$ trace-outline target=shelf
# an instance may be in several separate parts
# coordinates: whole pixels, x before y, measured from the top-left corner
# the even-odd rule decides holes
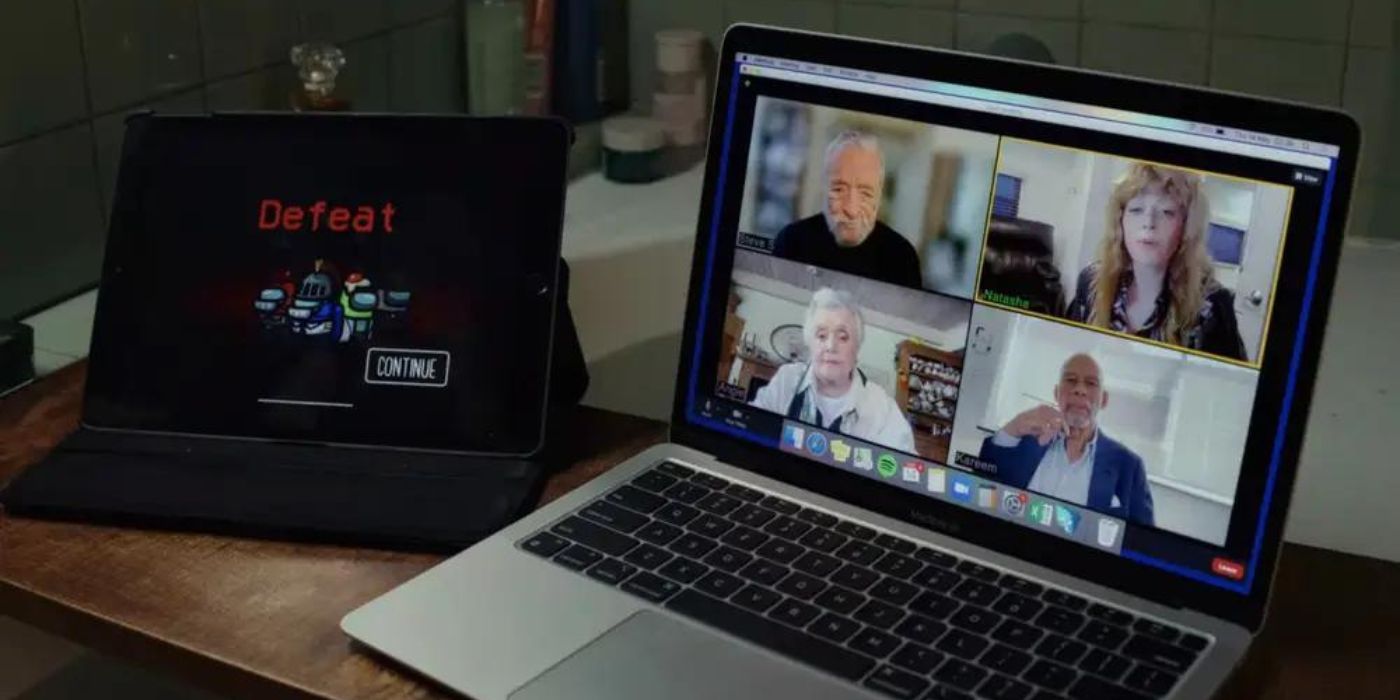
[[[926,418],[950,424],[954,422],[952,418],[946,418],[940,415],[926,412],[917,409],[906,407],[904,410],[908,413],[918,417]]]
[[[916,376],[925,381],[943,382],[948,384],[957,385],[961,383],[961,376],[955,378],[949,378],[917,371],[910,367],[908,372],[912,376]]]
[[[942,406],[951,412],[955,409],[963,376],[961,356],[911,341],[899,343],[897,362],[900,380],[896,399],[909,421],[916,429],[916,439],[926,440],[946,452],[954,423],[954,417],[919,408],[913,408],[914,404]],[[945,395],[944,391],[950,391],[952,395]]]
[[[960,394],[960,388],[957,386],[953,386],[953,393],[950,395],[945,395],[940,391],[934,392],[937,394],[934,398],[948,401],[956,403]],[[923,394],[922,390],[910,388],[908,393],[912,396]]]
[[[938,395],[936,398],[943,398],[949,400],[956,400],[960,392],[960,385],[944,383],[940,386],[950,387],[953,391],[952,396],[943,396],[941,389],[937,389]],[[911,387],[909,390],[912,394],[918,394],[923,393],[921,388],[919,389],[915,389]]]

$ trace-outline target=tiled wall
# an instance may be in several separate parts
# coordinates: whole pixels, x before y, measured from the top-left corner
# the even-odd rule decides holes
[[[0,0],[0,317],[9,317],[97,280],[106,215],[120,151],[123,114],[135,108],[170,112],[286,108],[296,78],[288,62],[288,49],[299,41],[325,39],[339,43],[348,55],[340,89],[359,109],[379,111],[460,111],[464,104],[456,0]]]
[[[1366,142],[1351,234],[1400,238],[1400,230],[1381,226],[1400,217],[1400,171],[1384,165],[1400,159],[1400,139],[1389,139],[1392,97],[1400,80],[1396,51],[1397,0],[631,0],[632,95],[650,94],[654,57],[653,33],[658,29],[682,26],[702,29],[717,46],[725,26],[732,22],[751,21],[980,52],[1005,33],[1024,33],[1040,39],[1058,63],[1287,98],[1346,109],[1361,120]]]
[[[361,110],[456,111],[462,107],[456,0],[0,0],[0,318],[27,309],[95,280],[125,111],[138,108],[183,111],[284,108],[295,78],[285,56],[292,43],[325,37],[345,47],[349,62],[341,87]],[[1400,229],[1386,229],[1382,222],[1400,220],[1400,171],[1382,164],[1400,159],[1400,139],[1389,139],[1392,95],[1397,92],[1396,0],[630,0],[632,95],[649,94],[655,29],[684,26],[702,29],[716,44],[728,22],[757,21],[977,51],[1010,31],[1037,36],[1061,63],[1263,93],[1343,107],[1360,117],[1368,138],[1352,233],[1400,239]]]

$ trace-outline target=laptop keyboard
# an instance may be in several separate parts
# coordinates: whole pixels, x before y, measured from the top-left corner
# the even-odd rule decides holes
[[[517,544],[522,549],[685,616],[895,698],[1023,700],[1147,699],[1165,697],[1208,645],[1206,637],[894,536],[688,467],[664,462]]]

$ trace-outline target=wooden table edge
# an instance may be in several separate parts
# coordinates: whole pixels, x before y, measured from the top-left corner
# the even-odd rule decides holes
[[[26,581],[0,576],[0,614],[127,663],[170,675],[199,688],[231,697],[322,698],[333,700],[343,695],[332,681],[326,684],[287,673],[285,669],[268,669],[194,642],[161,636],[161,630],[142,627],[136,621],[93,608],[84,601],[32,587]],[[78,425],[86,363],[79,361],[0,399],[0,433],[10,449],[0,450],[0,487],[39,460]],[[665,423],[581,405],[559,438],[566,448],[559,458],[564,465],[544,485],[537,508],[581,485],[648,446],[665,439]],[[337,643],[343,645],[343,663],[370,668],[372,683],[362,688],[364,695],[403,697],[461,697],[341,633]],[[15,516],[0,505],[0,528],[37,523],[67,522],[80,528],[110,528],[186,534],[216,534],[199,528],[154,528],[75,519],[35,519]],[[230,535],[218,535],[251,542],[265,541],[275,544],[360,548],[352,543]],[[381,553],[437,557],[424,570],[446,559],[452,553],[368,547]],[[344,613],[371,601],[377,594],[354,602]]]
[[[272,676],[234,660],[211,654],[177,642],[147,633],[120,620],[4,580],[0,580],[0,610],[13,619],[105,655],[129,662],[159,674],[169,673],[192,685],[223,695],[233,693],[233,697],[285,698],[289,700],[336,700],[333,696],[324,695],[285,679]],[[0,520],[21,520],[12,516],[0,515]]]
[[[1400,649],[1400,605],[1362,611],[1348,608],[1340,619],[1313,605],[1299,605],[1296,597],[1316,594],[1333,600],[1393,600],[1394,585],[1400,584],[1400,564],[1291,542],[1292,553],[1281,556],[1268,623],[1220,693],[1220,697],[1294,696],[1288,688],[1313,688],[1350,681],[1358,692],[1351,697],[1390,697],[1383,688],[1394,687],[1397,668],[1374,654]],[[343,695],[334,683],[317,685],[290,676],[283,670],[265,671],[213,650],[159,636],[78,603],[0,577],[0,610],[17,620],[133,664],[170,675],[199,688],[234,697],[335,699]],[[51,448],[64,433],[44,431],[75,423],[82,373],[79,365],[62,371],[0,401],[0,432],[17,441],[16,447],[0,458],[0,482]],[[649,445],[666,439],[664,423],[592,409],[596,411],[572,439],[567,468],[551,477],[542,504],[586,482]],[[339,638],[346,660],[375,674],[357,695],[376,697],[461,697],[342,634]],[[1345,660],[1311,654],[1312,645],[1300,641],[1318,634],[1361,638],[1365,654]],[[15,517],[0,509],[0,527],[37,521]],[[1280,594],[1292,595],[1292,605],[1278,607]],[[1340,574],[1317,578],[1317,568]],[[1345,668],[1347,677],[1329,676]],[[1364,628],[1347,627],[1364,620]]]

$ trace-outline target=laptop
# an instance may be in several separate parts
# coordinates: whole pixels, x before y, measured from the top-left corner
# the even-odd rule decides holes
[[[5,507],[23,515],[109,520],[264,535],[456,550],[507,523],[539,492],[552,349],[568,348],[573,337],[554,332],[556,293],[568,129],[556,120],[410,116],[253,114],[198,116],[136,115],[129,118],[87,368],[82,428],[5,489]]]
[[[581,698],[1202,698],[1217,690],[1246,653],[1264,618],[1298,461],[1357,155],[1359,131],[1346,114],[1216,91],[850,38],[740,25],[724,35],[669,442],[650,449],[344,618],[342,629],[365,646],[479,700]]]

